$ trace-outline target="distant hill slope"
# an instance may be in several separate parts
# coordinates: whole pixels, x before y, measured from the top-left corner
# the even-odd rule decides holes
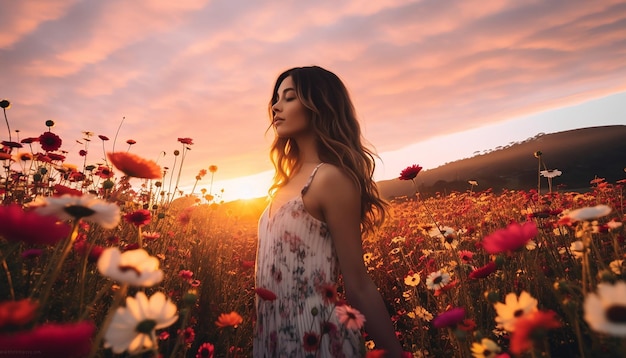
[[[540,134],[523,142],[517,143],[483,154],[449,163],[433,169],[422,171],[416,179],[422,195],[432,195],[437,192],[465,191],[469,189],[468,180],[475,180],[480,184],[476,190],[491,188],[497,191],[504,189],[529,190],[537,187],[538,159],[533,156],[536,151],[541,151],[543,160],[548,169],[558,169],[564,173],[553,180],[553,188],[560,184],[570,190],[590,188],[590,180],[600,176],[610,182],[626,178],[626,125],[615,126],[591,127],[549,134]],[[413,194],[414,190],[411,182],[394,179],[378,182],[381,193],[385,198],[390,198]],[[428,153],[415,153],[414,160],[419,164],[419,158]],[[542,177],[541,187],[547,189],[547,179]]]

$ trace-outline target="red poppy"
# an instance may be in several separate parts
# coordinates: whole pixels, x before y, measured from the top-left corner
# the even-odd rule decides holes
[[[96,328],[93,323],[86,321],[76,323],[62,324],[52,323],[44,324],[29,331],[24,331],[13,334],[7,333],[0,335],[0,345],[4,352],[34,352],[43,357],[86,357],[90,352],[92,336]]]
[[[52,216],[43,216],[33,212],[25,212],[17,205],[11,205],[7,206],[0,206],[0,215],[3,219],[0,222],[0,236],[4,237],[6,240],[15,242],[20,241],[30,244],[38,244],[53,245],[68,235],[70,231],[70,227],[66,223],[57,222],[57,218]]]
[[[149,223],[151,219],[151,214],[149,210],[143,209],[141,209],[125,215],[124,214],[124,219],[129,223],[130,223],[136,226],[141,226],[145,225]]]
[[[432,323],[435,328],[453,327],[462,322],[465,318],[465,309],[460,307],[455,307],[457,308],[452,308],[440,314],[433,319]]]
[[[13,160],[12,155],[8,153],[0,152],[0,160]]]
[[[468,277],[471,279],[479,279],[488,277],[489,275],[493,273],[497,270],[496,264],[493,260],[487,264],[481,267],[474,270],[470,273]]]
[[[16,301],[10,301],[0,302],[0,328],[5,327],[16,327],[23,326],[31,322],[35,317],[38,307],[38,303],[27,299],[24,299]]]
[[[413,165],[408,167],[401,171],[399,178],[401,180],[410,180],[414,179],[423,168],[421,166],[417,165]]]
[[[316,351],[319,347],[320,343],[320,338],[318,334],[314,332],[306,332],[303,337],[303,346],[304,350],[308,352],[312,352]]]
[[[86,156],[88,152],[85,150],[80,150],[79,153],[79,155],[84,157],[85,156]]]
[[[99,138],[104,141],[108,141],[110,139],[106,136],[102,135],[98,135]]]
[[[208,168],[211,173],[215,173],[218,169],[219,168],[215,165],[210,165],[209,168]]]
[[[49,152],[58,150],[62,144],[62,139],[54,133],[50,132],[44,132],[39,138],[40,145],[44,151]]]
[[[148,179],[157,179],[161,178],[161,168],[154,161],[145,159],[131,153],[125,152],[114,152],[108,153],[108,157],[112,164],[119,170],[123,172],[126,176]]]
[[[268,301],[272,301],[276,299],[278,297],[273,292],[267,289],[263,288],[257,288],[253,291],[262,299]]]
[[[193,139],[191,138],[178,138],[178,141],[183,144],[188,145],[193,145]]]
[[[132,139],[130,139],[126,141],[127,144],[132,145],[136,144],[136,141]]]
[[[553,311],[536,311],[517,318],[515,322],[515,328],[511,335],[510,346],[510,351],[515,354],[519,355],[533,348],[535,338],[545,339],[545,331],[561,327],[561,324],[556,317],[556,313]]]
[[[482,244],[486,251],[491,254],[496,254],[504,252],[510,252],[515,251],[525,246],[529,240],[533,238],[538,234],[538,230],[534,222],[527,222],[522,225],[516,222],[514,222],[504,229],[501,229],[483,238]]]

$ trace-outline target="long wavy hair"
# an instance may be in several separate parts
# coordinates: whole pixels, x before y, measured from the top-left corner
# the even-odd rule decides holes
[[[362,231],[371,233],[384,222],[388,209],[388,204],[381,198],[373,176],[377,154],[365,146],[353,104],[344,83],[333,73],[318,66],[292,68],[284,72],[277,78],[269,105],[269,114],[271,122],[274,114],[272,107],[278,100],[278,89],[283,80],[291,75],[297,97],[310,112],[310,128],[316,135],[317,152],[321,161],[342,168],[350,177],[361,192],[361,221]],[[271,198],[278,189],[288,183],[292,174],[301,168],[302,164],[299,159],[299,148],[294,140],[276,136],[270,150],[270,158],[275,168],[273,183],[269,190]]]

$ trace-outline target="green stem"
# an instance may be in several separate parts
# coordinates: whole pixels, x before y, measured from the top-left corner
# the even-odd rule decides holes
[[[60,272],[64,262],[67,257],[78,234],[78,227],[81,220],[74,220],[73,227],[68,238],[60,258],[57,262],[53,272],[49,277],[44,290],[39,300],[41,308],[45,307],[53,286]]]
[[[104,321],[100,329],[93,342],[91,351],[88,358],[94,357],[100,347],[100,345],[117,309],[121,302],[125,298],[128,288],[128,284],[124,283],[118,291],[117,291],[111,306],[108,311]]]
[[[14,302],[15,298],[15,295],[14,288],[10,271],[7,264],[6,259],[3,259],[2,262],[3,267],[6,273],[8,285],[9,285],[9,289],[11,297],[11,298]]]

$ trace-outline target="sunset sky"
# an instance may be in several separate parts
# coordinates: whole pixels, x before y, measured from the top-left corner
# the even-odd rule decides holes
[[[555,0],[551,1],[423,1],[389,0],[370,1],[190,0],[167,1],[147,0],[73,0],[3,1],[0,16],[0,97],[10,100],[13,106],[6,111],[13,138],[38,136],[48,129],[43,123],[50,119],[57,123],[51,130],[62,137],[69,162],[82,163],[77,151],[85,148],[83,130],[95,133],[87,149],[87,163],[103,162],[103,151],[112,151],[113,139],[119,129],[115,150],[128,150],[127,138],[137,141],[130,151],[171,168],[174,164],[174,150],[183,148],[176,138],[189,136],[194,142],[184,161],[181,186],[189,191],[199,170],[217,164],[213,192],[224,188],[224,200],[265,195],[272,167],[267,154],[274,133],[268,131],[267,105],[276,75],[290,67],[317,64],[338,74],[350,90],[366,137],[382,158],[376,179],[396,178],[402,168],[415,163],[430,168],[538,134],[591,126],[626,124],[626,1]],[[4,123],[0,128],[0,140],[9,140]],[[208,175],[197,186],[209,189]],[[102,143],[96,135],[105,135],[112,140]]]

